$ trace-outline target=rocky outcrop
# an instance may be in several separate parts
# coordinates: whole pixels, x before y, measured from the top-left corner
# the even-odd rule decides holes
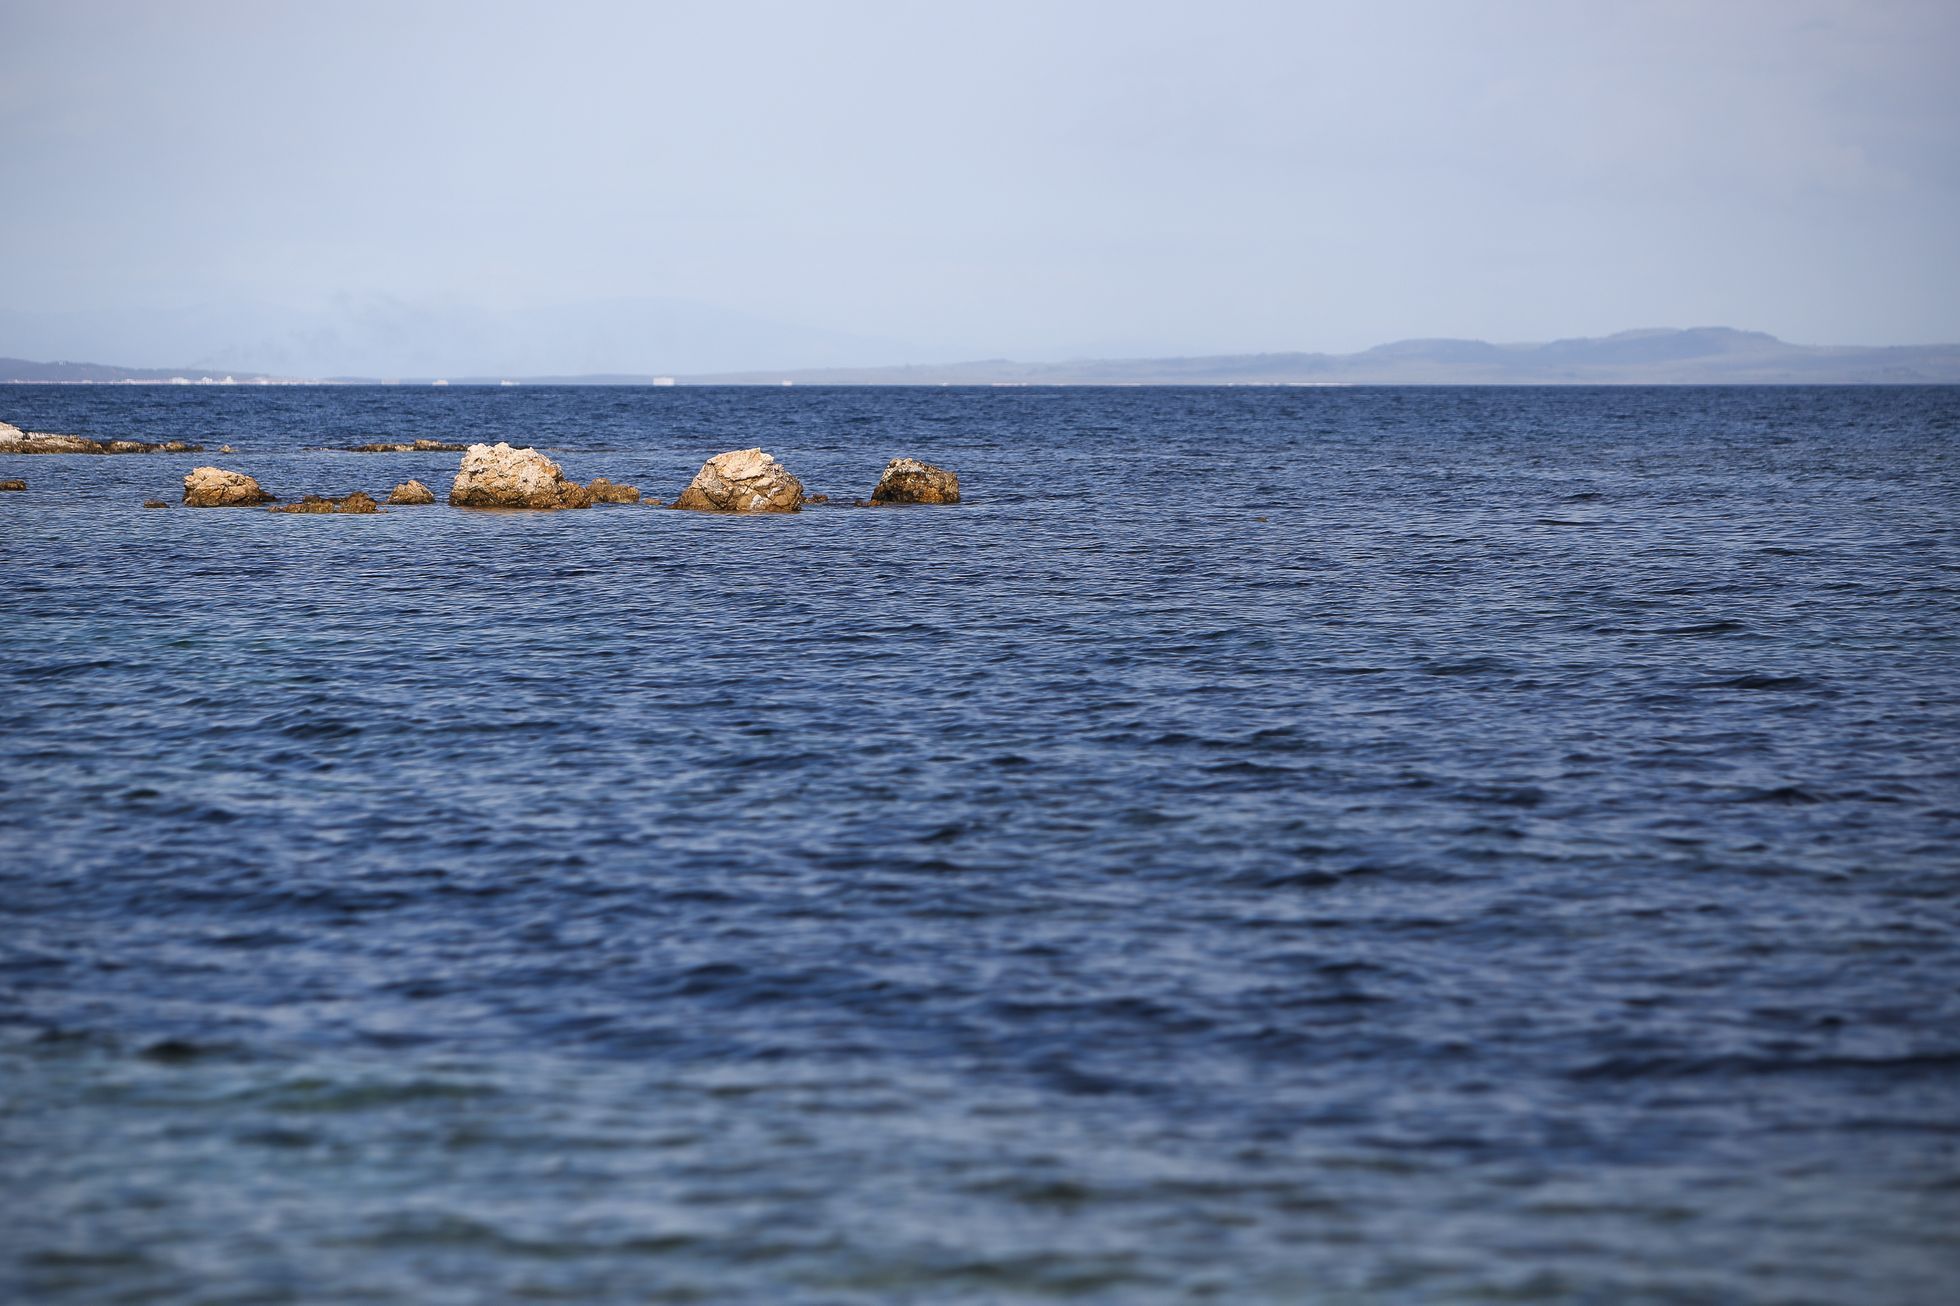
[[[426,505],[435,503],[435,497],[430,489],[420,481],[412,479],[395,486],[388,496],[387,502],[392,505]]]
[[[309,494],[294,503],[268,508],[269,512],[296,514],[373,514],[379,510],[376,501],[364,492],[357,491],[338,499]]]
[[[141,507],[147,509],[166,509],[171,506],[167,501],[156,499],[145,500]]]
[[[24,492],[27,488],[26,481],[16,479],[14,480],[0,480],[0,492]]]
[[[592,500],[589,490],[567,479],[557,464],[532,448],[516,449],[502,442],[494,446],[481,444],[468,446],[449,494],[450,505],[474,508],[514,508],[546,510],[590,507]]]
[[[794,513],[801,509],[804,499],[802,484],[771,456],[758,448],[723,453],[708,460],[673,505],[675,509],[741,513]]]
[[[248,475],[207,466],[197,468],[185,476],[183,502],[190,507],[220,507],[253,506],[274,501],[276,497],[264,491],[256,480]]]
[[[910,458],[894,458],[885,468],[871,496],[871,503],[954,504],[960,501],[959,485],[957,475],[948,470]]]
[[[177,452],[201,452],[204,446],[178,441],[155,443],[131,440],[101,441],[79,436],[26,432],[7,423],[0,423],[0,454],[57,454],[62,453],[102,454]]]
[[[586,488],[594,503],[613,504],[635,504],[641,501],[641,493],[637,487],[613,483],[601,476],[589,482]]]
[[[431,439],[417,439],[410,441],[378,442],[352,446],[336,446],[341,451],[363,453],[459,452],[463,452],[472,447],[464,444],[444,442]]]

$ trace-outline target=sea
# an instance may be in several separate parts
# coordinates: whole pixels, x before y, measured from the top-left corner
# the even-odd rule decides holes
[[[1946,1306],[1960,1285],[1960,388],[628,388],[0,386],[0,418],[32,431],[204,443],[205,454],[1,457],[0,609],[0,1299],[24,1303],[1794,1303]],[[710,516],[635,505],[540,514],[404,507],[365,517],[177,507],[183,474],[202,463],[248,472],[281,497],[450,483],[458,454],[351,454],[331,446],[415,438],[538,446],[580,481],[601,475],[670,502],[709,455],[759,444],[829,501],[792,516]],[[959,506],[852,508],[898,455],[956,470]]]

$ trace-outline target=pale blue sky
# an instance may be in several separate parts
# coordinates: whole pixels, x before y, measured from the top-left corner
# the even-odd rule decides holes
[[[1411,335],[1536,340],[1654,325],[1735,325],[1814,344],[1960,341],[1960,4],[1790,0],[1676,3],[1065,3],[109,3],[0,1],[0,355],[327,374],[638,372],[1013,357],[1352,349]]]

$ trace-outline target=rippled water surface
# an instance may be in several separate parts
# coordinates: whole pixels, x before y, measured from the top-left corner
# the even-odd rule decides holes
[[[0,417],[31,429],[235,445],[234,455],[0,458],[30,489],[0,499],[0,1298],[70,1302],[1074,1301],[1948,1303],[1960,1274],[1960,390],[252,390],[5,387]],[[538,515],[411,508],[365,518],[139,508],[205,461],[250,472],[282,496],[450,481],[457,455],[350,455],[314,446],[412,437],[508,439],[670,500],[708,454],[759,443],[840,503],[867,493],[887,457],[916,454],[961,472],[965,505],[722,519],[632,506]]]

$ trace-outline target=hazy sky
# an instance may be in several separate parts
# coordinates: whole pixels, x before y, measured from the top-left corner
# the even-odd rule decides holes
[[[0,0],[0,355],[328,374],[642,372],[955,359],[1358,348],[1411,335],[1533,340],[1663,325],[1733,325],[1812,344],[1960,341],[1960,4],[1773,0],[1287,3],[732,3],[106,3]]]

